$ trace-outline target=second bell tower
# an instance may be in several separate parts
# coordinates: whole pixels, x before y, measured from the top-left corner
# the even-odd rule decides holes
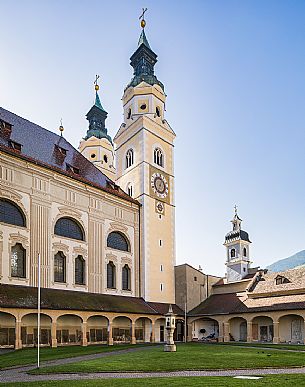
[[[141,286],[141,295],[146,301],[175,303],[174,267],[175,263],[175,227],[173,143],[175,134],[164,117],[166,97],[163,84],[158,80],[154,73],[154,67],[157,61],[157,56],[152,50],[149,44],[144,31],[145,21],[141,21],[142,30],[136,50],[130,59],[134,72],[134,76],[125,90],[123,95],[124,121],[114,139],[116,147],[117,173],[117,184],[142,204],[140,232],[141,250],[139,267]]]

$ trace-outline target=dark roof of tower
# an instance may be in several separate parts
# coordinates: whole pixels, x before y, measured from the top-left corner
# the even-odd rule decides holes
[[[98,92],[96,90],[95,102],[87,114],[86,117],[89,122],[89,128],[85,137],[85,141],[86,140],[91,137],[95,137],[99,139],[106,138],[112,145],[112,138],[106,133],[108,132],[105,125],[105,122],[108,114],[102,106]]]
[[[5,109],[0,107],[0,151],[5,152],[17,157],[56,171],[60,173],[118,196],[138,204],[138,202],[133,199],[122,190],[110,179],[105,175],[68,142],[65,138],[27,120]]]
[[[148,42],[147,38],[145,33],[143,28],[139,39],[138,46],[136,50],[133,54],[130,59],[130,63],[134,70],[134,75],[131,81],[126,88],[131,87],[129,86],[135,87],[143,81],[151,85],[159,85],[164,91],[164,87],[163,83],[158,80],[154,73],[154,67],[157,61],[157,56],[152,50]]]
[[[225,238],[225,242],[229,242],[237,240],[243,240],[251,243],[250,239],[249,241],[249,236],[247,232],[242,230],[233,230],[226,234]]]

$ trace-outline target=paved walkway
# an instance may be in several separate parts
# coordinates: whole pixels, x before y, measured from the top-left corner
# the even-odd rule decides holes
[[[36,368],[36,365],[30,365],[28,366],[16,367],[0,371],[0,383],[30,382],[39,381],[73,380],[94,379],[107,379],[111,378],[115,379],[130,378],[164,377],[168,378],[175,377],[188,377],[192,376],[196,377],[215,376],[231,376],[256,375],[289,374],[305,374],[305,367],[291,368],[278,368],[256,369],[230,370],[208,371],[184,371],[162,372],[107,372],[85,373],[59,374],[30,375],[27,372]],[[139,348],[131,348],[124,350],[94,354],[42,362],[40,367],[52,366],[73,363],[84,360],[89,360],[137,351],[146,350],[150,347],[141,347]]]

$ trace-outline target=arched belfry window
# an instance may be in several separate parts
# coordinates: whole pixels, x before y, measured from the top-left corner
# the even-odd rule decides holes
[[[123,268],[122,269],[122,289],[125,290],[131,290],[131,271],[128,265],[129,264],[125,264]]]
[[[75,284],[84,285],[85,283],[85,261],[81,255],[78,255],[75,260]]]
[[[107,288],[111,289],[115,289],[116,287],[116,268],[113,262],[111,260],[107,265]]]
[[[159,148],[155,148],[154,153],[154,163],[158,165],[159,166],[164,167],[164,158],[162,150]]]
[[[22,211],[17,205],[10,201],[5,199],[0,199],[0,222],[6,223],[8,224],[26,227],[26,223],[25,216]]]
[[[245,257],[247,257],[247,250],[244,246],[243,251],[244,258]]]
[[[235,258],[236,254],[236,251],[233,247],[233,250],[232,248],[230,254],[231,258]]]
[[[129,243],[128,240],[125,235],[119,232],[112,232],[108,235],[107,240],[107,247],[109,247],[117,250],[126,251],[130,251]]]
[[[17,243],[12,247],[11,252],[11,275],[12,277],[25,278],[26,276],[26,252],[22,245],[19,243]]]
[[[126,153],[126,168],[128,168],[133,165],[134,161],[134,154],[133,149],[129,149]]]
[[[55,225],[54,231],[55,235],[61,236],[74,239],[80,240],[84,241],[84,233],[82,228],[79,224],[78,222],[71,218],[67,217],[63,217],[58,220]]]

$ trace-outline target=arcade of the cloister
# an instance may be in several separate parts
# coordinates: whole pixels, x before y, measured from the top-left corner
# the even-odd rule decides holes
[[[248,314],[225,316],[205,316],[188,318],[188,341],[202,341],[213,340],[221,342],[262,342],[285,343],[305,343],[304,327],[305,321],[305,311],[286,311],[280,312],[274,312],[255,314]]]
[[[148,316],[129,314],[121,314],[92,312],[48,310],[42,310],[40,319],[41,323],[41,345],[54,347],[66,345],[79,345],[86,346],[92,344],[106,344],[110,345],[124,343],[148,343],[163,342],[166,340],[165,325],[165,317],[156,315]],[[14,347],[18,349],[37,345],[37,310],[0,309],[0,347]],[[176,340],[183,340],[183,319],[177,319],[177,326],[175,334]]]

